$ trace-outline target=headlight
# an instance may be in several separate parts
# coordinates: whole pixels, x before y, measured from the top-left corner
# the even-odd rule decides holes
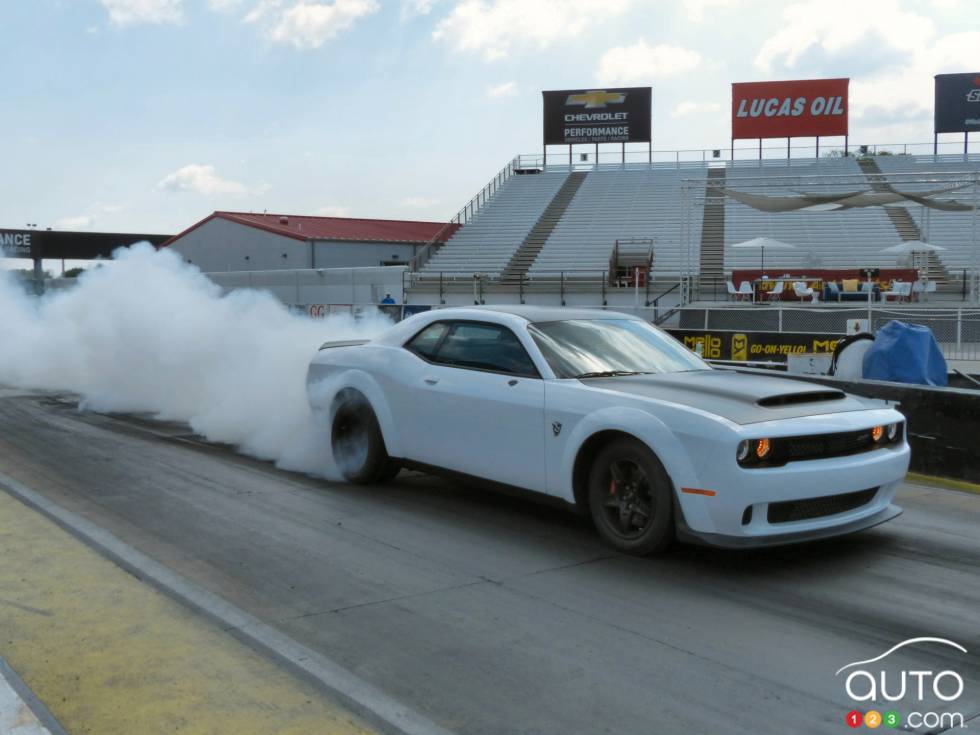
[[[752,440],[744,440],[739,443],[736,452],[736,458],[739,464],[743,466],[751,466],[771,459],[772,451],[772,443],[768,438]]]
[[[886,432],[887,438],[889,442],[895,442],[901,439],[901,434],[902,422],[898,422],[887,425]]]
[[[871,433],[872,440],[876,443],[880,443],[885,435],[885,427],[880,425],[872,428]]]

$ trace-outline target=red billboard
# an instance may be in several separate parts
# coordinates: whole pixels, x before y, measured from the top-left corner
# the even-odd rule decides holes
[[[848,134],[848,94],[849,78],[805,80],[732,84],[732,139],[830,136],[842,136]]]

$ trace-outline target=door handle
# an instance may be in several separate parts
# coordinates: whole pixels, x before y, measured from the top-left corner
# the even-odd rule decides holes
[[[514,386],[518,384],[518,380],[516,379],[512,379],[508,380],[508,386]]]
[[[424,377],[424,382],[429,385],[434,385],[438,383],[438,378],[430,377],[426,377],[425,379]]]

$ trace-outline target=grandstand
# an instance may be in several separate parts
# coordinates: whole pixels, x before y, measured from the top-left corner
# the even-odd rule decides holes
[[[530,274],[567,271],[610,271],[610,256],[616,240],[632,238],[652,238],[654,242],[653,272],[655,276],[678,276],[683,272],[685,260],[682,243],[682,217],[678,205],[684,180],[704,183],[707,168],[664,170],[646,167],[639,169],[599,168],[589,173],[559,222],[529,269]],[[700,222],[695,222],[693,238],[700,239]]]
[[[437,250],[423,267],[423,273],[471,274],[475,272],[498,274],[502,272],[567,179],[570,172],[564,171],[547,171],[533,175],[513,175],[505,181],[494,195],[490,206],[485,206],[441,248]]]
[[[517,157],[510,168],[514,174],[481,201],[481,208],[441,248],[435,243],[407,282],[410,298],[429,299],[438,279],[440,302],[455,290],[463,301],[474,297],[473,281],[479,281],[478,301],[493,293],[501,300],[523,299],[536,292],[540,302],[559,294],[562,304],[570,294],[591,294],[592,303],[635,303],[637,285],[644,285],[643,305],[681,284],[673,297],[686,301],[705,296],[707,283],[715,296],[732,270],[759,267],[759,252],[734,249],[734,244],[758,237],[775,238],[795,247],[765,254],[768,269],[882,268],[903,265],[900,258],[880,251],[904,240],[927,240],[947,250],[927,256],[922,273],[952,293],[966,287],[965,271],[977,269],[980,259],[975,211],[947,211],[949,202],[971,205],[980,199],[980,156],[859,155],[855,156],[695,162],[563,163],[545,165],[540,157]],[[652,243],[652,265],[639,284],[613,262],[616,242],[636,238]],[[903,198],[896,194],[932,192],[937,208]],[[802,196],[817,200],[793,209],[783,203]]]
[[[980,161],[933,161],[931,156],[880,156],[875,158],[875,162],[881,171],[889,176],[896,188],[912,192],[922,192],[947,187],[951,188],[963,185],[967,187],[936,196],[939,201],[956,200],[970,202],[975,193],[970,187],[980,171]],[[976,246],[980,235],[976,228],[980,225],[972,211],[949,212],[932,210],[920,205],[909,204],[901,207],[908,212],[923,240],[947,249],[935,255],[948,271],[960,271],[975,267],[980,259]]]

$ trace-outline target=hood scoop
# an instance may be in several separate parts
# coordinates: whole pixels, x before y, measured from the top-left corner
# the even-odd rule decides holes
[[[809,403],[820,402],[844,399],[846,397],[844,392],[832,389],[830,390],[819,390],[794,393],[788,393],[761,398],[757,401],[757,405],[764,407],[779,407]]]

